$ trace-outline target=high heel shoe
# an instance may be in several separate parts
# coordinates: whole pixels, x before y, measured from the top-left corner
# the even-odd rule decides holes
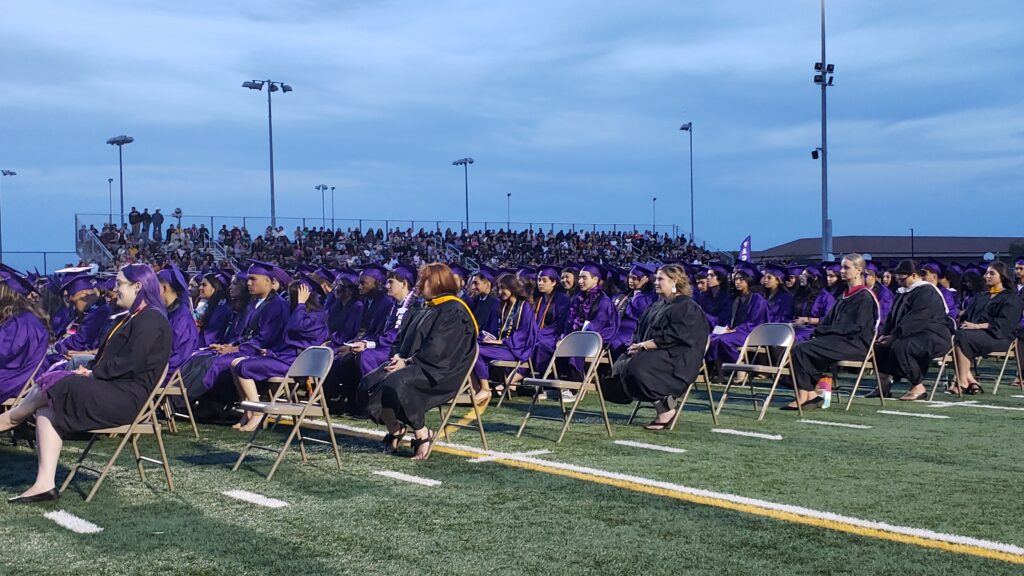
[[[60,492],[55,488],[48,491],[33,495],[27,496],[18,496],[7,499],[7,502],[11,504],[19,504],[40,502],[56,500],[60,498]]]

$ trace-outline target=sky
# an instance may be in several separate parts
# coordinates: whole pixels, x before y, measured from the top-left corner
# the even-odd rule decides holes
[[[816,0],[584,2],[354,1],[8,1],[0,25],[0,168],[18,172],[1,180],[4,251],[73,250],[75,213],[92,213],[84,221],[101,224],[109,207],[108,178],[113,178],[114,219],[118,221],[118,151],[105,140],[124,133],[136,139],[124,149],[125,207],[183,209],[186,224],[206,216],[250,216],[249,229],[266,227],[270,210],[266,93],[241,88],[246,79],[286,81],[295,91],[272,94],[277,216],[290,231],[302,216],[311,225],[322,223],[320,183],[335,187],[335,218],[456,223],[464,218],[464,173],[451,161],[469,156],[470,217],[472,221],[671,225],[690,233],[690,137],[678,127],[692,121],[696,238],[716,248],[735,250],[748,233],[756,250],[820,233],[821,165],[809,153],[821,144],[821,90],[812,82],[813,64],[820,59],[820,12]],[[829,0],[826,10],[828,62],[836,65],[834,86],[828,89],[829,196],[834,235],[891,234],[1020,236],[1024,186],[1024,1]]]

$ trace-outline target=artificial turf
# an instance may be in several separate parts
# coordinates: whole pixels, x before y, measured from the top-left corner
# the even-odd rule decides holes
[[[246,436],[222,427],[201,425],[199,441],[185,431],[166,436],[176,490],[168,492],[158,469],[151,469],[141,484],[127,455],[90,504],[78,493],[90,486],[85,478],[56,503],[22,506],[2,505],[0,573],[7,574],[550,574],[1021,574],[1021,565],[786,522],[491,462],[479,463],[439,450],[425,463],[379,454],[379,442],[341,434],[343,469],[338,471],[326,450],[315,450],[308,466],[293,452],[272,481],[264,481],[270,459],[257,455],[232,474],[230,468]],[[715,434],[702,394],[690,402],[675,431],[654,433],[640,427],[651,415],[644,412],[633,426],[625,426],[628,407],[612,406],[614,438],[609,438],[593,416],[574,424],[562,444],[555,444],[558,424],[536,420],[518,440],[513,435],[527,403],[521,398],[484,412],[491,449],[510,452],[550,449],[540,458],[884,522],[1024,546],[1024,508],[1016,487],[1024,468],[1019,431],[1024,411],[887,401],[885,409],[945,415],[949,419],[929,419],[879,414],[878,400],[858,399],[848,413],[837,407],[806,412],[805,418],[873,426],[863,430],[800,423],[798,415],[772,409],[760,424],[743,392],[737,392],[723,410],[719,427],[782,435],[781,441]],[[8,496],[30,484],[36,461],[30,449],[0,444],[0,486]],[[104,528],[100,534],[77,535],[42,517],[46,511],[63,509]],[[221,493],[236,488],[289,502],[285,509],[268,509],[228,498]],[[1005,382],[999,393],[962,399],[1011,408],[1024,408],[1024,400]],[[372,474],[377,470],[394,470],[442,482],[429,488]],[[612,444],[617,438],[686,449],[681,455]],[[451,441],[479,447],[476,433],[471,428],[454,434]],[[84,444],[68,442],[64,462],[76,457]],[[558,405],[546,402],[540,411],[555,415]],[[374,428],[365,421],[342,420],[346,425]],[[108,441],[94,452],[104,455],[114,444]],[[277,431],[262,438],[279,439]]]

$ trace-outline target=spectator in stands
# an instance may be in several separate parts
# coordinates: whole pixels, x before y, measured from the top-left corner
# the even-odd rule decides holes
[[[140,216],[141,225],[142,229],[141,238],[142,241],[148,241],[150,234],[149,234],[152,221],[152,215],[149,213],[148,208],[144,208],[143,212]]]
[[[137,241],[139,238],[139,229],[141,222],[141,215],[133,205],[129,214],[128,222],[131,226],[130,240]]]
[[[162,228],[164,220],[164,217],[161,212],[161,208],[157,208],[152,216],[153,236],[153,240],[156,242],[162,242]]]

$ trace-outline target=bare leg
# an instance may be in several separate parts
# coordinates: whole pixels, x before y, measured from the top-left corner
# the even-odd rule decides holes
[[[255,381],[247,378],[236,377],[236,383],[240,391],[240,399],[248,401],[258,401],[259,397]],[[247,412],[245,422],[239,429],[243,431],[253,431],[260,425],[263,419],[262,415],[251,414]]]
[[[55,476],[60,454],[62,447],[62,440],[54,428],[51,420],[53,416],[52,409],[45,407],[37,411],[36,433],[38,456],[37,476],[34,484],[27,489],[21,496],[30,496],[46,492],[55,488]]]
[[[393,409],[385,408],[381,412],[381,419],[384,423],[389,433],[392,437],[391,441],[385,446],[385,453],[393,453],[397,451],[402,439],[405,435],[406,429],[404,425],[396,419]]]
[[[492,395],[490,384],[488,380],[484,379],[478,379],[479,390],[473,397],[473,402],[478,405],[480,405],[488,402]]]
[[[0,415],[0,432],[5,432],[18,426],[39,409],[45,407],[48,403],[48,396],[37,387],[33,387],[18,406]]]
[[[241,378],[237,372],[237,366],[244,358],[239,358],[232,361],[231,367],[231,371],[236,390],[237,396],[241,399],[247,399],[245,391],[241,383]],[[237,423],[232,426],[232,428],[238,430],[247,424],[250,416],[249,412],[243,412],[241,419]]]
[[[418,461],[427,459],[427,454],[430,447],[429,442],[422,442],[417,446],[415,454],[411,459]],[[429,439],[430,435],[429,429],[425,427],[415,430],[414,431],[414,436],[417,440],[421,441]]]
[[[962,351],[958,345],[955,349],[957,372],[957,381],[960,388],[965,389],[969,386],[971,379],[970,361]]]

